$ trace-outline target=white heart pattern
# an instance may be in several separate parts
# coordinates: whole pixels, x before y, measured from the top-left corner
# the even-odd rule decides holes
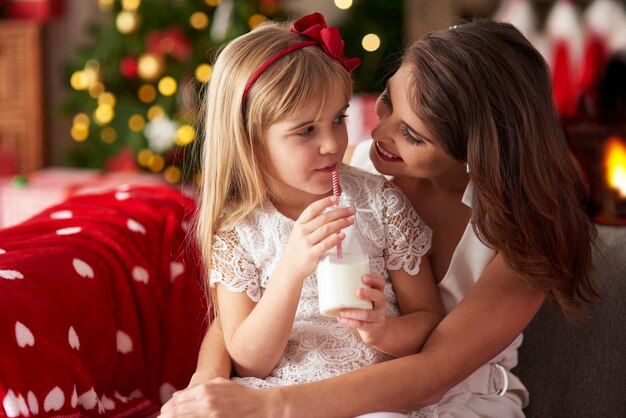
[[[133,342],[130,336],[122,331],[118,330],[116,335],[117,343],[117,351],[126,354],[133,350]]]
[[[15,327],[16,339],[19,346],[23,348],[29,346],[34,346],[35,340],[34,336],[30,330],[25,325],[18,321],[16,321]]]
[[[71,399],[71,404],[72,408],[76,408],[76,407],[78,403],[78,397],[77,392],[76,385],[74,385],[72,394]]]
[[[73,215],[72,211],[68,210],[62,210],[50,214],[50,218],[55,219],[70,219],[74,216]]]
[[[80,342],[77,334],[73,326],[70,326],[68,333],[68,341],[71,348],[78,350],[80,349]]]
[[[33,415],[37,415],[39,412],[39,408],[38,401],[35,395],[32,391],[29,391],[27,395],[28,406],[29,406],[30,411]]]
[[[93,268],[88,264],[82,260],[75,258],[74,258],[72,262],[73,266],[75,270],[81,277],[88,278],[94,278],[95,276]]]
[[[84,409],[89,410],[93,409],[97,404],[98,402],[97,394],[93,388],[78,397],[78,402]]]
[[[0,278],[7,279],[7,280],[22,279],[24,278],[23,274],[17,271],[13,270],[0,270]]]
[[[115,402],[111,399],[103,395],[101,398],[100,402],[104,409],[107,410],[111,410],[115,408]]]
[[[147,284],[149,280],[149,274],[147,270],[142,267],[138,266],[137,266],[133,268],[132,275],[135,281],[146,283]]]
[[[115,199],[122,201],[127,199],[130,198],[130,193],[123,191],[121,192],[116,192],[115,195]]]
[[[70,235],[79,233],[83,229],[80,227],[69,227],[67,228],[63,228],[56,231],[56,234],[59,235]]]
[[[6,252],[6,250],[0,248],[0,254],[5,254]]]
[[[185,271],[185,269],[183,264],[179,262],[171,262],[170,265],[170,281],[173,283],[177,277]]]
[[[60,410],[63,406],[65,402],[65,397],[63,391],[57,386],[49,392],[44,401],[44,412],[56,411]]]
[[[148,233],[147,232],[144,226],[135,220],[133,219],[128,219],[127,224],[128,229],[134,232],[137,232],[145,235]]]
[[[18,417],[21,413],[19,407],[18,400],[13,391],[9,390],[6,394],[3,400],[3,407],[5,412],[8,417]]]

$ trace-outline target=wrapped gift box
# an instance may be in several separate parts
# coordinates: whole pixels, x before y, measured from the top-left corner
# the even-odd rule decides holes
[[[77,194],[92,193],[131,184],[136,185],[164,184],[162,176],[153,174],[121,172],[107,173],[97,170],[62,168],[53,167],[33,172],[26,180],[24,185],[13,177],[4,177],[0,179],[0,227],[6,227],[20,222],[50,206],[59,203],[68,197]]]

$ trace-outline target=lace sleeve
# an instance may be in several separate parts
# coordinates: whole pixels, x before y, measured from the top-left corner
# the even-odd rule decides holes
[[[393,183],[385,182],[382,189],[382,205],[384,221],[386,226],[386,237],[385,262],[388,270],[398,270],[402,267],[408,274],[415,275],[419,272],[421,257],[425,256],[430,248],[432,231],[417,214],[410,203],[399,189]]]
[[[248,258],[235,230],[231,230],[223,233],[216,234],[213,245],[210,278],[210,284],[213,288],[217,283],[223,284],[231,292],[241,293],[245,291],[248,296],[255,302],[259,301],[261,296],[261,292],[258,272],[253,262]]]

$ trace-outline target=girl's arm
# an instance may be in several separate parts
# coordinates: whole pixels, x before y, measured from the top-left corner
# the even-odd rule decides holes
[[[399,305],[401,316],[386,316],[386,305],[383,292],[384,281],[377,285],[372,278],[366,278],[366,284],[370,284],[371,289],[359,289],[358,296],[374,301],[375,310],[345,309],[340,312],[340,322],[344,323],[357,329],[364,342],[388,354],[398,357],[418,352],[432,331],[445,315],[445,311],[438,292],[428,257],[423,255],[420,265],[420,272],[416,275],[411,275],[403,269],[389,271],[390,276]]]
[[[229,378],[232,368],[232,364],[228,353],[225,347],[219,315],[213,321],[206,332],[199,351],[197,367],[187,388],[189,388],[205,382],[217,377]]]
[[[281,358],[289,338],[299,300],[304,278],[314,270],[322,254],[338,244],[344,238],[340,230],[352,224],[354,209],[350,208],[337,209],[324,214],[320,213],[327,207],[335,203],[336,198],[325,198],[315,202],[305,209],[295,223],[282,257],[278,263],[259,302],[255,303],[244,293],[231,292],[225,286],[217,285],[217,296],[226,347],[229,353],[238,376],[267,377]]]
[[[163,410],[164,416],[175,416],[177,411],[187,411],[192,416],[238,416],[253,411],[249,417],[309,417],[320,416],[331,417],[354,416],[376,410],[399,411],[405,412],[435,403],[452,387],[460,382],[507,347],[524,330],[545,299],[542,291],[529,288],[506,265],[501,256],[497,255],[487,268],[475,286],[460,304],[447,314],[429,336],[420,353],[384,362],[322,381],[255,391],[222,381],[214,381],[182,393],[168,408]]]

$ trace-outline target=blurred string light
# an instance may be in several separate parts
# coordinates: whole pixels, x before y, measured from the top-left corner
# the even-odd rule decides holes
[[[117,131],[112,127],[107,127],[102,130],[100,137],[101,139],[104,143],[110,144],[114,143],[117,139]]]
[[[148,119],[149,120],[151,121],[157,119],[157,118],[165,116],[165,111],[161,106],[155,105],[151,107],[150,108],[147,113]]]
[[[116,20],[116,26],[119,32],[123,34],[131,34],[139,28],[139,18],[134,11],[132,12],[124,10],[117,15]]]
[[[171,96],[175,94],[177,90],[177,82],[174,78],[170,76],[166,76],[161,79],[158,84],[158,89],[160,93],[164,96]]]
[[[210,80],[212,73],[213,70],[211,65],[204,63],[199,65],[198,65],[195,70],[195,76],[197,80],[203,83],[207,83]]]
[[[248,25],[250,29],[253,29],[268,20],[267,17],[261,14],[253,14],[248,20]]]
[[[334,0],[334,3],[336,7],[342,10],[346,10],[352,7],[353,3],[353,1],[351,0]]]
[[[98,105],[106,105],[115,106],[116,102],[116,98],[115,97],[112,93],[108,92],[104,92],[99,95],[97,99]]]
[[[205,0],[205,3],[210,6],[216,7],[217,6],[221,3],[221,0]]]
[[[207,28],[209,24],[209,20],[208,16],[204,13],[202,12],[194,12],[190,17],[189,22],[192,27],[197,30],[202,30]]]
[[[138,90],[138,96],[140,100],[144,103],[149,103],[153,102],[156,98],[157,97],[157,93],[155,87],[149,84],[143,84]]]
[[[141,0],[122,0],[122,9],[130,11],[134,11],[138,9],[141,3]]]
[[[191,126],[186,124],[177,129],[175,142],[178,146],[184,146],[190,144],[195,138],[195,129]]]
[[[134,114],[129,118],[128,123],[129,129],[130,129],[135,132],[142,132],[145,126],[145,120],[142,115]]]
[[[114,119],[115,113],[113,107],[109,105],[99,105],[94,112],[94,120],[100,125],[104,125],[109,123]]]
[[[169,183],[174,184],[180,182],[182,175],[181,171],[178,167],[174,166],[168,166],[168,167],[164,169],[163,174],[164,179]]]
[[[370,33],[370,34],[365,35],[362,40],[362,46],[366,51],[371,52],[375,51],[380,47],[381,43],[380,37],[374,33]]]

